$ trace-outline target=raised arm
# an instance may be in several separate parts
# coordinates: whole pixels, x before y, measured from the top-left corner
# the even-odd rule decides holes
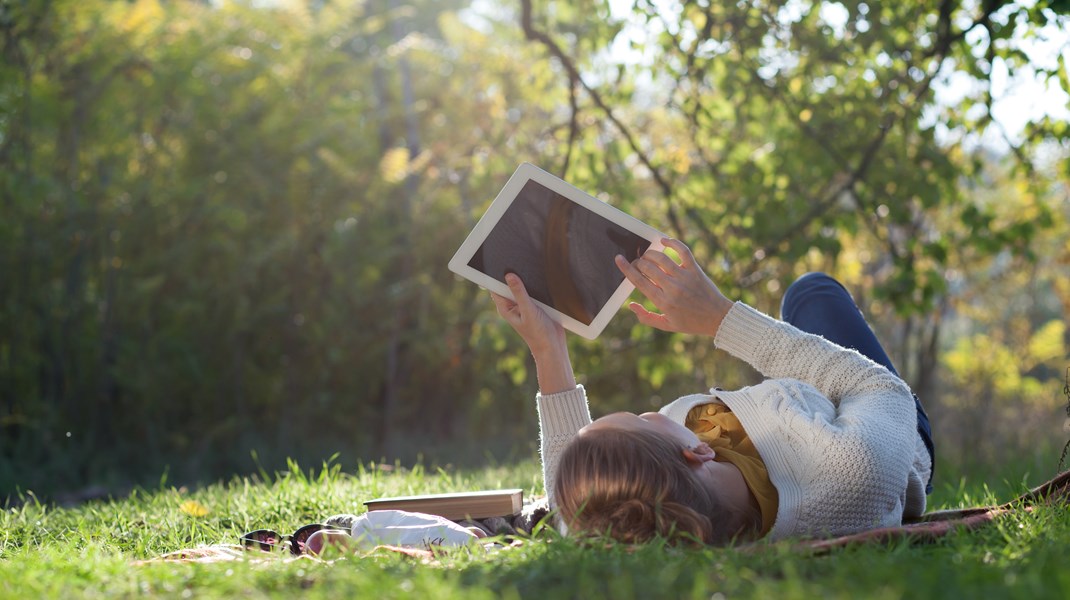
[[[515,329],[528,346],[535,360],[540,391],[537,401],[540,429],[540,446],[545,488],[552,509],[556,507],[553,486],[559,456],[565,447],[591,419],[584,390],[576,383],[569,356],[563,328],[532,302],[521,280],[516,275],[510,274],[505,277],[515,301],[492,293],[492,298],[500,315]]]
[[[748,363],[768,378],[793,378],[812,385],[839,407],[842,401],[861,400],[863,405],[876,401],[873,392],[890,392],[901,399],[906,408],[891,406],[890,411],[908,419],[913,405],[909,389],[902,380],[857,352],[840,347],[818,336],[807,334],[788,324],[771,318],[741,303],[733,303],[724,296],[698,265],[687,246],[677,240],[667,239],[662,243],[680,254],[681,263],[677,263],[662,252],[648,252],[631,264],[618,257],[617,264],[626,277],[656,306],[660,313],[651,312],[635,302],[630,307],[642,323],[664,330],[714,337],[716,345]],[[847,406],[846,413],[852,412],[863,406]]]
[[[901,406],[886,406],[896,417],[912,422],[914,407],[909,387],[898,376],[856,351],[839,346],[819,336],[803,332],[788,323],[776,320],[742,303],[737,303],[723,321],[715,340],[717,347],[748,363],[767,377],[797,379],[812,385],[836,405],[841,417],[861,408],[868,411],[875,407],[867,405],[883,402],[889,395],[898,399]]]

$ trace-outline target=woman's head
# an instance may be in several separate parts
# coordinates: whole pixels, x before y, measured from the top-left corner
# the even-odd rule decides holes
[[[605,534],[624,542],[643,542],[658,536],[675,541],[690,537],[706,543],[727,543],[738,533],[739,515],[723,507],[696,467],[712,457],[707,458],[699,447],[705,447],[689,430],[654,413],[638,417],[624,412],[602,418],[583,430],[562,453],[557,467],[555,497],[561,516],[572,532],[587,534]]]

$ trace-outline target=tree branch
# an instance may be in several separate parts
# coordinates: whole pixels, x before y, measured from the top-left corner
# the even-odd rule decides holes
[[[833,187],[824,198],[819,201],[796,223],[784,229],[774,242],[763,245],[760,250],[762,255],[768,255],[771,250],[798,234],[806,225],[826,212],[842,193],[855,191],[855,187],[863,180],[893,126],[899,123],[915,109],[921,100],[928,92],[939,70],[939,66],[947,56],[954,41],[962,38],[966,32],[987,20],[995,9],[988,5],[985,13],[969,27],[960,32],[953,32],[951,28],[951,16],[954,0],[944,0],[940,5],[937,27],[939,37],[933,46],[934,52],[924,56],[922,61],[930,59],[937,65],[927,70],[925,78],[905,97],[905,101],[895,113],[889,112],[879,131],[866,147],[859,162],[842,183]],[[813,129],[800,122],[798,127],[810,138],[814,140],[835,160],[840,155],[822,141]],[[779,102],[793,114],[790,101],[775,92],[775,87],[763,86],[772,93],[772,100]],[[891,93],[891,82],[905,80],[905,72],[885,83],[883,94]],[[753,258],[743,273],[750,273],[756,271],[758,259]],[[889,239],[889,245],[893,255],[898,255],[897,251]],[[858,199],[859,195],[854,192],[853,197]],[[756,69],[751,69],[756,76]]]
[[[588,85],[573,62],[548,34],[535,28],[533,21],[531,0],[521,0],[522,13],[521,18],[521,26],[527,39],[541,43],[553,57],[557,59],[568,74],[571,81],[578,82],[596,105],[624,138],[627,143],[643,165],[648,169],[666,201],[667,214],[674,233],[678,238],[684,239],[684,230],[672,202],[674,194],[672,186],[645,151],[641,148],[633,134],[617,117],[601,96],[599,92]]]
[[[578,115],[579,111],[576,89],[578,84],[575,78],[570,75],[569,88],[569,103],[570,107],[569,130],[568,142],[565,155],[561,169],[561,178],[567,178],[568,172],[575,143],[579,133]]]

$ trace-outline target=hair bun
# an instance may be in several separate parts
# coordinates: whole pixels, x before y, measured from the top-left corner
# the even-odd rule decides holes
[[[701,543],[711,538],[713,526],[710,518],[697,512],[689,506],[676,502],[663,502],[656,512],[658,535],[670,539],[683,536],[694,538],[696,542]]]
[[[668,501],[655,506],[638,499],[631,499],[620,502],[607,518],[616,537],[622,541],[631,542],[645,541],[657,536],[670,540],[681,537],[690,537],[701,543],[710,537],[712,526],[709,518],[699,514],[691,508],[680,503]]]
[[[631,499],[620,502],[608,516],[608,520],[614,532],[626,535],[629,542],[643,541],[652,537],[658,533],[657,523],[658,519],[655,509],[648,503],[638,499]]]

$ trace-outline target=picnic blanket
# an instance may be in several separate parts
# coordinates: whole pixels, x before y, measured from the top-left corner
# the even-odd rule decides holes
[[[327,560],[308,554],[294,556],[278,553],[271,553],[245,549],[241,545],[227,544],[211,544],[167,553],[151,559],[134,561],[133,564],[139,566],[163,562],[174,563],[214,563],[234,561],[245,561],[259,563],[305,561],[328,564],[335,561],[331,559]],[[433,563],[436,558],[435,551],[427,549],[386,545],[377,545],[370,550],[360,552],[360,556],[367,557],[378,554],[399,555],[419,560],[425,563]]]
[[[859,533],[831,538],[807,540],[797,543],[796,548],[821,554],[839,548],[861,544],[887,543],[897,541],[903,541],[914,544],[931,543],[956,532],[975,530],[991,523],[1000,517],[1014,511],[1031,512],[1036,505],[1070,505],[1070,469],[1010,501],[996,505],[934,511],[924,514],[918,519],[899,526],[875,529]]]

